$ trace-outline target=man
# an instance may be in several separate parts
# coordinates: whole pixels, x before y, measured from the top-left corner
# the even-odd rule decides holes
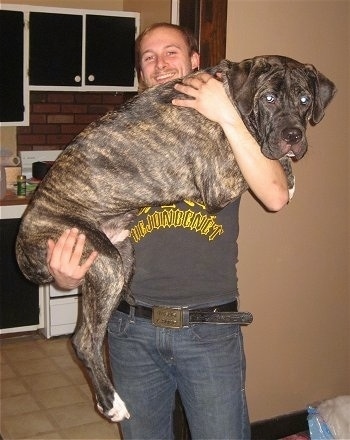
[[[230,204],[215,216],[209,214],[203,205],[186,200],[174,206],[146,207],[140,211],[130,233],[135,246],[136,266],[130,289],[136,301],[136,307],[123,303],[114,311],[109,324],[108,337],[111,367],[116,388],[131,414],[131,418],[121,423],[124,439],[172,439],[172,419],[175,391],[179,391],[185,410],[193,439],[250,439],[249,421],[245,393],[245,360],[240,325],[197,324],[177,329],[154,326],[151,319],[152,307],[162,306],[204,310],[213,312],[217,310],[234,311],[237,306],[238,293],[236,272],[239,200]],[[228,98],[220,81],[204,73],[175,86],[178,90],[188,95],[189,100],[174,100],[173,104],[192,108],[221,125],[230,143],[240,168],[252,191],[269,210],[278,211],[289,201],[286,177],[279,163],[265,158]],[[136,44],[137,64],[141,83],[147,88],[188,74],[199,67],[199,56],[195,40],[181,27],[162,23],[153,25],[141,34]],[[97,256],[95,251],[84,263],[80,261],[85,238],[75,228],[65,232],[56,243],[48,241],[48,265],[57,283],[66,288],[77,287]]]

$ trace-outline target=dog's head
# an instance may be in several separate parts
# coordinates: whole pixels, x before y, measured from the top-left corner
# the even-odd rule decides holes
[[[321,121],[326,107],[330,102],[336,91],[335,85],[312,65],[300,63],[292,59],[281,56],[260,56],[237,63],[223,60],[219,65],[212,69],[210,73],[219,73],[223,81],[227,92],[239,111],[245,123],[261,147],[264,155],[272,159],[279,159],[286,155],[293,157],[298,160],[302,158],[307,150],[307,141],[305,133],[308,121],[313,125]]]

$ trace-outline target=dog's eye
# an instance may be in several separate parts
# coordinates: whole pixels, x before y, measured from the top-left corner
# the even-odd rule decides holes
[[[266,101],[269,103],[274,103],[276,99],[275,95],[271,93],[270,93],[266,95]]]
[[[310,98],[310,97],[306,95],[303,95],[300,97],[300,101],[302,105],[306,105],[310,104],[311,99]]]

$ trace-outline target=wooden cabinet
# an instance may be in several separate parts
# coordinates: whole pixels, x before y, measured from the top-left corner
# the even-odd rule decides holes
[[[23,11],[1,9],[0,14],[0,110],[0,117],[1,125],[27,125],[29,92],[27,86],[28,82],[26,71],[26,50],[25,39],[26,33],[24,23],[25,23]]]
[[[90,90],[133,91],[137,90],[137,80],[134,69],[134,61],[135,41],[139,28],[139,13],[95,11],[84,11],[68,10],[66,12],[51,11],[30,11],[29,56],[29,82],[31,90],[70,89]]]

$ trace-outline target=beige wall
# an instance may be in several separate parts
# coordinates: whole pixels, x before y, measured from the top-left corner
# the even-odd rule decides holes
[[[124,10],[141,13],[141,21],[140,26],[142,31],[144,29],[153,23],[158,22],[171,22],[171,0],[124,0]]]
[[[272,1],[228,0],[227,58],[237,61],[260,54],[283,54],[313,64],[337,84],[338,94],[330,106],[323,121],[318,126],[309,128],[309,152],[301,162],[295,165],[296,193],[291,203],[280,213],[268,214],[247,194],[243,199],[241,209],[239,279],[242,307],[254,313],[255,323],[244,330],[248,368],[247,387],[249,406],[252,420],[258,420],[304,408],[309,403],[343,394],[350,394],[350,340],[349,237],[350,231],[349,208],[350,187],[349,136],[349,53],[350,35],[349,2],[337,0],[324,1],[310,0],[306,1],[288,0]]]

